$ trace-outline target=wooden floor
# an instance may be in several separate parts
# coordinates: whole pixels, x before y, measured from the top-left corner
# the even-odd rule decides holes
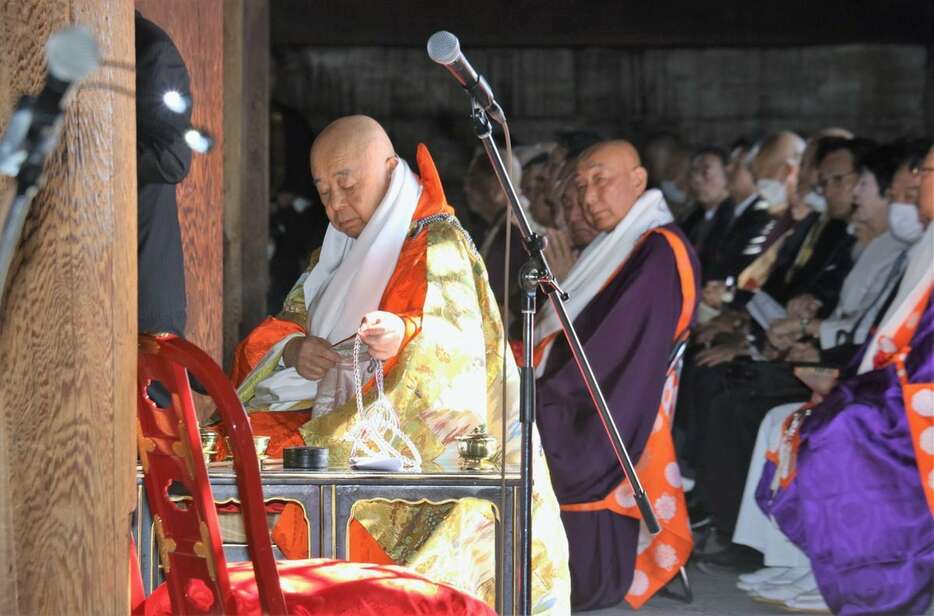
[[[690,604],[664,597],[655,597],[639,610],[634,610],[625,603],[613,608],[581,613],[590,616],[614,616],[622,614],[634,614],[655,616],[684,614],[689,615],[742,616],[785,614],[793,614],[779,607],[756,602],[744,592],[736,588],[736,573],[714,572],[709,569],[701,569],[692,563],[688,567],[688,574],[695,597]],[[680,591],[680,584],[673,584],[676,591]]]

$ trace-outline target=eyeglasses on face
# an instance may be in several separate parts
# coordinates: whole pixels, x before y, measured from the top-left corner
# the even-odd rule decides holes
[[[818,193],[821,193],[830,186],[837,187],[844,185],[844,180],[850,176],[857,175],[859,174],[855,171],[845,173],[835,174],[825,177],[820,177],[816,188]]]

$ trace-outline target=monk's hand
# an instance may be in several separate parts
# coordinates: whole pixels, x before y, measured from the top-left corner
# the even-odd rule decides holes
[[[314,336],[308,336],[293,339],[289,341],[283,351],[283,361],[286,366],[295,368],[299,375],[309,380],[316,381],[321,379],[340,359],[340,355],[335,352],[328,341]]]
[[[827,395],[836,385],[840,374],[839,370],[830,368],[818,367],[795,367],[794,372],[795,376],[805,384],[819,399]]]
[[[807,319],[813,319],[816,315],[822,303],[812,295],[808,294],[801,294],[789,300],[787,307],[787,313],[789,318],[794,320]]]
[[[552,229],[547,232],[547,241],[544,253],[550,267],[556,279],[560,282],[564,281],[576,260],[576,257],[569,234],[565,231],[557,229]]]
[[[379,360],[386,360],[392,358],[398,353],[405,335],[405,325],[402,319],[393,313],[382,311],[373,311],[364,316],[363,322],[358,331],[362,341],[368,347],[370,356]]]

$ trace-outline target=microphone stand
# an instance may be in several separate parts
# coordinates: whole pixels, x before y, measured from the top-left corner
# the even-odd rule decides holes
[[[520,475],[521,488],[520,525],[520,550],[519,609],[514,611],[520,614],[531,614],[532,488],[533,427],[535,422],[536,388],[533,362],[534,322],[536,307],[536,291],[539,287],[550,300],[560,321],[563,332],[596,410],[606,431],[615,454],[633,490],[635,500],[648,530],[654,534],[659,533],[660,527],[645,491],[640,481],[586,354],[566,310],[564,303],[568,296],[559,287],[544,257],[545,238],[533,232],[493,138],[490,118],[475,97],[471,95],[473,128],[492,165],[500,185],[509,201],[529,258],[520,270],[519,283],[522,295],[523,366],[520,370],[520,398],[521,452]]]
[[[34,110],[32,123],[27,132],[21,135],[14,135],[14,145],[19,145],[18,152],[12,156],[12,160],[1,160],[2,174],[16,177],[16,189],[5,213],[0,231],[0,316],[2,312],[10,266],[21,236],[24,224],[33,199],[43,182],[44,167],[46,159],[56,146],[60,137],[65,112],[53,115]],[[30,97],[24,97],[21,107],[30,102]],[[11,126],[15,120],[11,119]]]

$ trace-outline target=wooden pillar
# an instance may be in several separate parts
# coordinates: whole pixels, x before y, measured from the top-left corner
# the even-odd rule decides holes
[[[215,147],[206,155],[194,154],[190,174],[177,188],[178,209],[184,254],[187,297],[187,320],[186,337],[204,350],[217,361],[221,361],[223,338],[222,318],[223,304],[223,188],[224,182],[223,145],[223,0],[136,0],[136,6],[145,17],[166,31],[173,40],[188,68],[194,104],[192,122],[196,127],[207,130],[216,140]]]
[[[268,287],[269,146],[269,6],[265,0],[224,0],[224,97],[225,113],[224,128],[227,138],[224,153],[225,180],[224,195],[225,208],[224,219],[225,254],[224,273],[224,347],[225,367],[229,368],[233,351],[237,343],[266,316],[266,295]]]
[[[119,86],[124,94],[93,87],[78,92],[66,117],[61,144],[49,159],[47,183],[34,201],[14,264],[0,325],[0,612],[7,614],[128,614],[129,605],[127,568],[130,513],[134,505],[136,337],[136,210],[135,121],[132,70],[101,68],[89,80]],[[0,4],[0,127],[5,127],[18,94],[38,91],[45,79],[44,46],[49,34],[75,21],[91,27],[106,59],[134,66],[133,0],[19,0]],[[11,184],[5,178],[0,193],[8,194]]]

